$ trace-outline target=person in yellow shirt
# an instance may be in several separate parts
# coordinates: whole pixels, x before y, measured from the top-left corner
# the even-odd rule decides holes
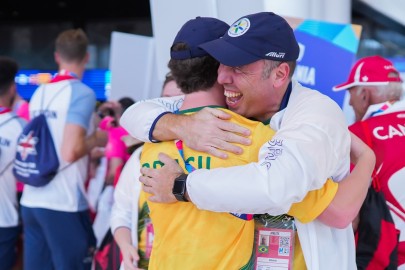
[[[140,194],[141,188],[141,183],[139,182],[140,170],[140,155],[142,151],[143,143],[128,135],[122,138],[127,147],[127,151],[131,153],[131,156],[124,166],[114,191],[114,203],[111,212],[111,216],[110,225],[114,238],[118,245],[122,256],[122,264],[121,268],[127,270],[148,269],[150,253],[152,247],[153,235],[153,227],[150,221],[148,205],[147,207],[145,193]],[[178,87],[171,74],[167,73],[163,83],[161,97],[170,97],[182,95],[181,91]],[[169,109],[179,109],[175,105]]]

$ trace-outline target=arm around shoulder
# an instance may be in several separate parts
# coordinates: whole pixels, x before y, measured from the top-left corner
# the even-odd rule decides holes
[[[351,134],[352,141],[351,146],[351,161],[355,166],[350,174],[339,183],[337,192],[329,207],[318,217],[322,222],[332,227],[343,228],[347,227],[356,217],[367,194],[368,189],[371,182],[372,173],[374,169],[376,159],[373,151],[355,135]]]
[[[151,142],[151,135],[150,130],[154,130],[154,126],[158,119],[161,115],[169,112],[173,112],[178,109],[182,102],[184,96],[177,96],[179,97],[165,98],[161,98],[146,100],[142,100],[137,102],[126,109],[120,119],[120,125],[126,129],[130,135],[142,141],[147,142]],[[163,140],[164,138],[157,137],[156,139]]]

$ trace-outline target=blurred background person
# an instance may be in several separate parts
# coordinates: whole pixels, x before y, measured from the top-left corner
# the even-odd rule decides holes
[[[164,79],[161,95],[161,97],[171,97],[180,95],[184,95],[183,94],[177,85],[171,72],[169,71],[165,76],[165,81]]]
[[[0,56],[0,270],[11,270],[16,263],[17,255],[17,251],[21,252],[21,250],[17,250],[16,245],[21,233],[21,226],[18,208],[16,185],[16,180],[12,172],[13,166],[12,166],[16,152],[17,140],[25,124],[25,120],[17,116],[12,110],[13,102],[17,93],[16,85],[14,79],[18,70],[18,63],[11,58]]]
[[[28,122],[29,120],[29,102],[21,97],[16,90],[16,94],[13,100],[12,111],[17,115]],[[18,203],[20,199],[21,198],[24,185],[21,181],[17,181],[16,186],[17,184],[17,189]]]
[[[128,135],[127,131],[119,125],[119,121],[122,114],[128,107],[135,103],[133,99],[129,97],[122,97],[116,102],[107,102],[101,105],[99,109],[99,113],[103,118],[100,124],[100,128],[105,129],[108,133],[108,142],[105,148],[105,155],[107,159],[107,173],[105,179],[105,184],[106,186],[114,184],[114,179],[117,172],[123,165],[129,157],[124,143],[122,137]]]
[[[334,87],[334,91],[348,90],[350,94],[350,104],[353,108],[355,113],[355,123],[348,128],[372,148],[376,156],[376,162],[373,177],[377,187],[384,195],[396,227],[400,232],[398,250],[398,269],[405,269],[405,158],[405,102],[403,98],[403,89],[402,80],[398,71],[389,60],[376,55],[359,59],[352,68],[346,82]],[[357,251],[357,262],[359,269],[366,269],[365,267],[372,267],[367,269],[396,269],[397,265],[389,266],[391,254],[396,250],[396,236],[389,238],[389,229],[383,227],[380,236],[383,243],[377,242],[375,246],[370,246],[374,243],[368,242],[371,254]],[[356,220],[354,228],[362,221]],[[376,252],[381,248],[383,252]],[[370,258],[364,258],[369,254]]]
[[[113,195],[114,187],[124,165],[130,156],[127,150],[127,148],[122,138],[128,135],[127,131],[119,125],[119,120],[123,112],[136,101],[129,97],[123,97],[116,101],[108,101],[100,105],[98,109],[98,114],[102,119],[99,126],[101,130],[105,130],[108,134],[108,141],[104,150],[105,166],[106,166],[104,179],[102,188],[96,204],[96,214],[93,227],[97,240],[97,247],[100,247],[101,242],[105,237],[110,228],[109,223],[113,201]]]
[[[31,118],[43,112],[43,108],[47,108],[45,113],[57,152],[61,169],[46,186],[36,187],[25,184],[21,201],[21,211],[24,224],[24,270],[72,269],[79,270],[90,269],[95,246],[95,239],[90,220],[84,185],[88,175],[88,157],[91,150],[95,147],[105,145],[107,141],[106,133],[93,126],[93,120],[96,98],[94,91],[81,81],[89,56],[87,49],[89,44],[87,36],[82,29],[69,29],[59,33],[55,41],[54,59],[58,66],[58,73],[50,82],[39,86],[34,93],[30,101],[29,109]]]

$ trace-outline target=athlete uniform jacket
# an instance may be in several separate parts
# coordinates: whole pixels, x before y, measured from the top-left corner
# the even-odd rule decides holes
[[[362,121],[356,122],[348,128],[372,148],[376,156],[375,172],[382,191],[384,194],[389,208],[397,229],[401,231],[399,240],[398,253],[398,264],[403,266],[398,269],[405,269],[405,171],[405,101],[401,100],[392,104],[387,102],[370,106]]]

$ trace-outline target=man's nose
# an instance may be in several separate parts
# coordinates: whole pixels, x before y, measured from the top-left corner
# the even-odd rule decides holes
[[[228,66],[226,66],[222,64],[221,63],[218,69],[218,77],[217,79],[218,83],[223,84],[230,83],[231,81],[231,72],[232,68]]]

